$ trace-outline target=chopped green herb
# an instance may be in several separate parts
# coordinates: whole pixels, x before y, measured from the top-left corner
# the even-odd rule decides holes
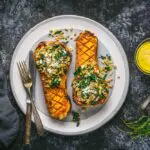
[[[88,94],[90,93],[83,93],[82,91],[82,96],[84,99],[88,99],[90,95]]]
[[[44,60],[45,57],[44,54],[41,54],[40,59]]]
[[[108,72],[109,70],[110,72],[111,68],[110,66],[106,66],[105,68]]]
[[[108,93],[110,91],[106,88],[106,84],[103,88],[103,92],[104,91]]]
[[[55,31],[53,34],[57,35],[56,34],[64,33],[60,30]]]
[[[74,72],[74,76],[78,76],[79,75],[81,71],[81,67],[78,67],[76,71]]]
[[[61,45],[53,45],[52,49],[56,49]]]
[[[102,92],[99,96],[100,98],[101,99],[105,99],[106,98]]]
[[[60,83],[60,78],[57,76],[53,78],[50,85],[52,87],[57,87]]]
[[[105,59],[105,56],[101,56],[98,58]]]
[[[77,126],[78,127],[80,123],[80,116],[79,112],[73,111],[72,112],[72,117],[73,115],[72,121],[77,123],[76,127]]]
[[[43,67],[47,67],[47,64],[45,63],[44,62]]]
[[[58,60],[62,57],[65,57],[67,53],[62,52],[64,51],[60,51],[53,57],[57,60]]]
[[[98,102],[96,101],[91,101],[90,104],[92,105],[94,105]]]
[[[107,54],[106,56],[107,56],[109,60],[111,60],[111,56]]]
[[[78,87],[82,88],[82,89],[87,87],[90,83],[90,78],[88,77],[84,77],[81,81],[80,86]]]
[[[97,93],[94,100],[90,102],[91,105],[95,105],[99,100],[100,97],[99,97]]]
[[[90,80],[92,81],[96,81],[97,77],[96,75],[92,74],[90,74]]]
[[[105,80],[107,76],[107,74],[105,74],[102,79],[102,81],[106,81]]]

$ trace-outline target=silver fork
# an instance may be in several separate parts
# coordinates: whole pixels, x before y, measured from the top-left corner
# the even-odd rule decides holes
[[[33,94],[31,94],[31,86],[29,90],[29,91],[31,103],[32,107],[33,115],[35,122],[36,127],[38,135],[42,136],[44,134],[44,130],[43,125],[37,110],[35,104],[33,100]],[[29,77],[32,84],[33,87],[33,85],[31,75],[28,69],[27,68],[25,61],[23,61],[23,65],[25,70],[28,74]]]
[[[31,98],[30,89],[32,85],[32,82],[29,76],[30,76],[25,70],[23,63],[25,62],[19,62],[17,63],[21,78],[23,85],[25,88],[27,92],[30,99],[30,100],[27,100],[27,104],[26,115],[25,130],[25,144],[30,144],[30,138],[31,122],[31,115],[32,111],[31,113],[32,109],[31,111],[32,108],[31,103]]]
[[[31,107],[32,105],[33,114],[34,118],[37,131],[38,134],[42,136],[44,134],[44,130],[43,125],[41,121],[40,117],[33,102],[32,97],[31,91],[32,83],[30,72],[28,71],[25,61],[21,61],[17,63],[18,65],[18,67],[22,81],[25,88],[29,97],[29,100],[27,100],[27,104],[26,119],[26,125],[25,138],[25,142],[28,143],[30,142],[30,137],[31,121]]]

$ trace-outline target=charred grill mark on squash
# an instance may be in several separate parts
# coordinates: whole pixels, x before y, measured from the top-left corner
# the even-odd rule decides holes
[[[96,36],[94,36],[91,32],[88,31],[84,32],[80,33],[80,34],[76,41],[77,54],[77,58],[76,69],[79,66],[84,65],[88,63],[89,63],[89,61],[95,62],[97,65],[97,53],[98,41]]]

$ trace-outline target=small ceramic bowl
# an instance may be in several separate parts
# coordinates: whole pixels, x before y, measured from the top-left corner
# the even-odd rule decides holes
[[[141,42],[136,49],[136,51],[134,57],[135,62],[139,70],[143,73],[147,75],[150,75],[150,70],[146,70],[146,68],[145,68],[141,65],[139,60],[138,59],[139,53],[141,49],[144,44],[149,43],[150,45],[150,38],[147,38]],[[150,52],[150,48],[149,46],[149,50]],[[150,58],[149,57],[149,59],[150,59]]]

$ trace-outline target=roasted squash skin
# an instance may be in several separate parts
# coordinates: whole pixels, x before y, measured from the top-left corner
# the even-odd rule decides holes
[[[90,63],[94,64],[94,68],[95,70],[99,70],[98,60],[97,55],[98,44],[98,40],[96,36],[94,36],[94,34],[89,31],[83,31],[85,32],[81,32],[79,36],[77,37],[76,42],[76,61],[75,68],[77,71],[77,68],[81,66],[90,64]],[[84,102],[80,100],[80,98],[75,91],[73,87],[73,99],[76,104],[80,106],[86,107],[97,106],[105,103],[105,99],[100,99],[93,105],[87,104]]]
[[[71,102],[67,94],[67,88],[66,84],[67,78],[67,72],[69,68],[70,64],[67,67],[66,74],[62,75],[61,76],[61,80],[59,86],[55,87],[47,87],[47,84],[50,79],[50,77],[48,77],[46,73],[44,73],[40,70],[38,69],[39,71],[42,84],[45,100],[49,114],[52,117],[56,119],[62,120],[66,118],[71,109]],[[71,54],[68,49],[64,44],[57,41],[53,42],[54,41],[43,41],[45,42],[40,42],[36,48],[34,52],[34,58],[35,64],[38,60],[39,61],[37,57],[36,56],[40,51],[42,49],[46,47],[47,46],[56,45],[61,45],[66,51],[66,52],[70,54],[71,57]]]

